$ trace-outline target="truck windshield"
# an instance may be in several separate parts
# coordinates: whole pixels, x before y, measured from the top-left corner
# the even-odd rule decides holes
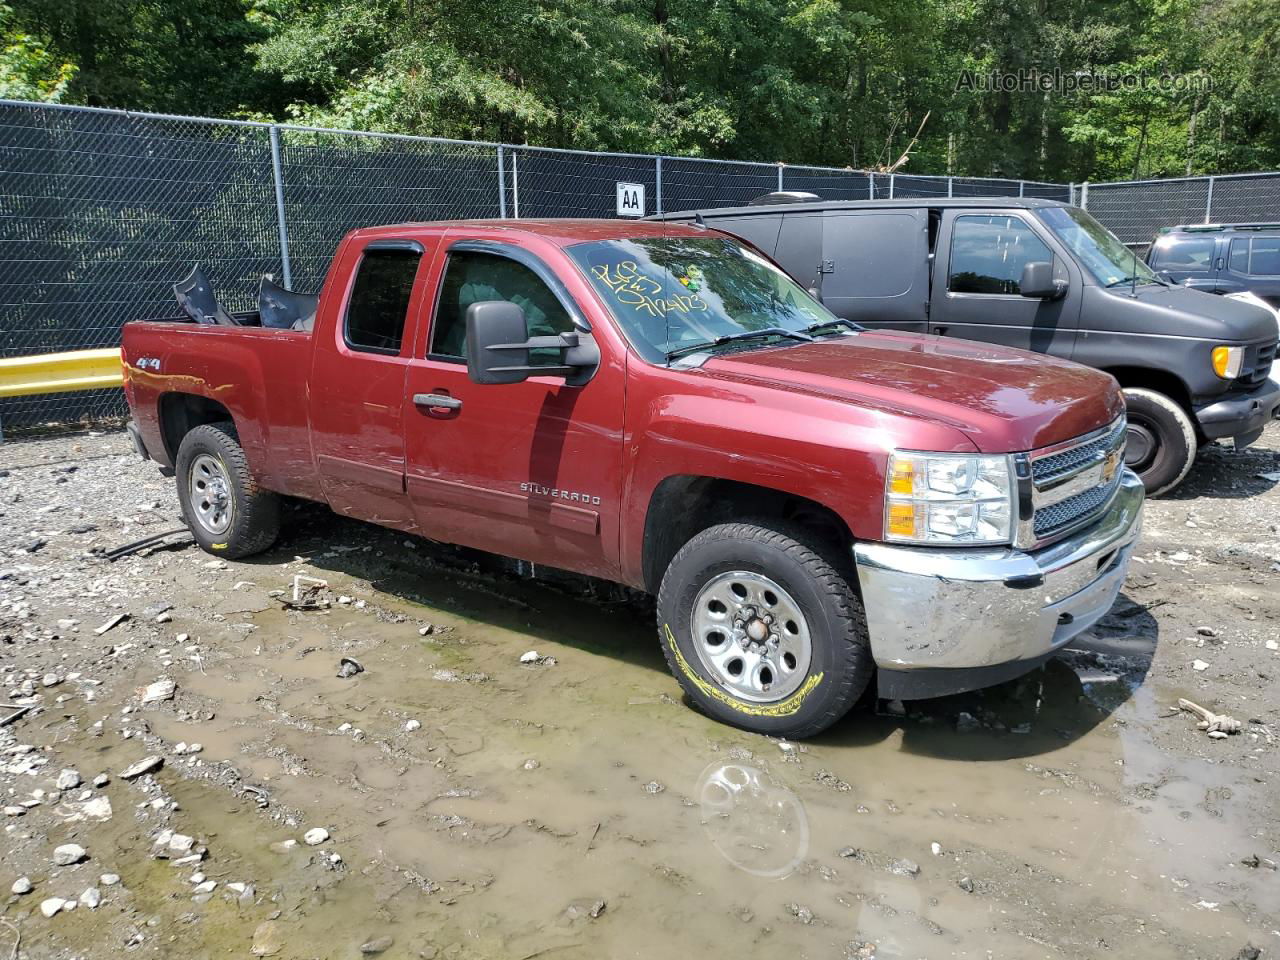
[[[842,333],[852,325],[844,324],[764,256],[738,242],[722,236],[693,237],[637,238],[588,242],[567,247],[567,252],[589,279],[638,351],[650,362],[660,363],[703,346],[709,349],[740,349],[810,338],[804,334]]]
[[[1103,287],[1135,282],[1139,284],[1160,283],[1152,270],[1105,227],[1084,210],[1074,207],[1048,207],[1037,211],[1040,218],[1075,255],[1077,259]]]

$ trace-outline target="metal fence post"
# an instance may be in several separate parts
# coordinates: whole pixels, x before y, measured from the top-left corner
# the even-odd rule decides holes
[[[269,131],[274,187],[283,278],[284,286],[288,289],[293,289],[287,227],[278,128],[271,124]]]
[[[518,153],[513,151],[511,156],[512,178],[513,202],[513,215],[515,219],[520,219],[519,196],[518,169]]]
[[[1069,205],[1076,206],[1076,186],[1074,181],[1069,183]]]
[[[1019,188],[1018,195],[1020,198],[1024,196],[1025,186],[1025,180],[1019,180]]]
[[[868,172],[868,199],[873,200],[875,199],[875,187],[874,172]]]
[[[954,178],[951,176],[947,176],[947,197],[949,198],[953,197],[953,188]]]
[[[1089,182],[1087,181],[1081,183],[1080,207],[1086,211],[1088,208],[1088,198]]]
[[[1204,218],[1204,223],[1208,224],[1212,222],[1211,215],[1215,178],[1209,175],[1208,180],[1206,203]]]
[[[890,174],[889,199],[894,199],[895,193],[895,182],[896,174]]]
[[[504,147],[500,143],[497,147],[498,187],[499,210],[501,218],[505,219],[507,215],[506,202],[505,180],[504,157]]]
[[[784,188],[784,165],[779,161],[777,175],[777,188],[778,192],[782,192]]]
[[[656,198],[655,196],[656,212],[659,216],[664,213],[663,207],[663,157],[660,155],[656,157],[655,174]]]

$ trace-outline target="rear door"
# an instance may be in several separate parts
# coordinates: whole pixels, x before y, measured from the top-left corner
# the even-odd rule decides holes
[[[870,327],[924,333],[928,327],[929,293],[928,208],[882,208],[878,209],[826,211],[822,224],[821,292],[823,303],[836,315]],[[809,276],[796,274],[807,285]]]
[[[427,272],[424,267],[434,250],[434,240],[379,238],[347,245],[341,252],[336,276],[347,277],[347,289],[325,292],[321,305],[336,315],[317,318],[312,368],[309,380],[312,449],[324,494],[335,511],[397,528],[414,531],[416,522],[404,490],[405,457],[403,424],[405,380]]]
[[[934,270],[930,333],[1005,345],[1069,358],[1074,348],[1083,291],[1080,270],[1039,225],[1021,210],[966,208],[945,209],[940,227]],[[1067,294],[1056,301],[1021,297],[1018,286],[1025,264],[1036,261],[1052,261],[1055,278],[1068,282]]]
[[[417,346],[404,392],[409,399],[404,427],[408,494],[421,531],[428,537],[597,576],[616,576],[621,472],[625,358],[602,330],[594,334],[603,359],[593,378],[581,386],[567,386],[564,376],[533,376],[521,384],[479,385],[469,379],[466,365],[465,314],[471,302],[507,299],[523,308],[530,337],[566,332],[587,322],[575,296],[542,257],[523,246],[457,236],[433,268],[434,309],[427,336]],[[559,354],[540,356],[534,350],[531,363],[555,364]],[[559,266],[568,272],[575,269],[566,260]]]
[[[1223,273],[1220,292],[1250,291],[1273,306],[1280,306],[1280,236],[1237,234],[1230,239],[1230,250],[1227,268]]]

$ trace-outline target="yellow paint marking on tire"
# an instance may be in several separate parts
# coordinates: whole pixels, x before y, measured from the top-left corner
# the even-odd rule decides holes
[[[215,543],[210,545],[212,550],[223,550],[227,548],[227,543]]]
[[[711,684],[695,673],[684,658],[668,625],[664,623],[663,628],[678,667],[685,676],[703,693],[740,713],[757,717],[783,717],[793,715],[801,709],[806,698],[822,681],[824,674],[820,673],[810,675],[799,689],[787,699],[773,705],[755,705],[737,700]]]

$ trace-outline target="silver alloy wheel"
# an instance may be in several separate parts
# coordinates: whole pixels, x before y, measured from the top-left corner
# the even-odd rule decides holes
[[[209,533],[219,535],[225,533],[231,525],[234,507],[230,481],[222,464],[217,458],[207,454],[201,454],[192,461],[189,476],[189,499],[197,521]]]
[[[695,599],[691,616],[691,634],[701,664],[718,683],[740,699],[762,703],[780,701],[798,689],[808,673],[812,656],[812,641],[806,618],[796,600],[772,579],[754,572],[732,571],[717,575],[702,588]]]

